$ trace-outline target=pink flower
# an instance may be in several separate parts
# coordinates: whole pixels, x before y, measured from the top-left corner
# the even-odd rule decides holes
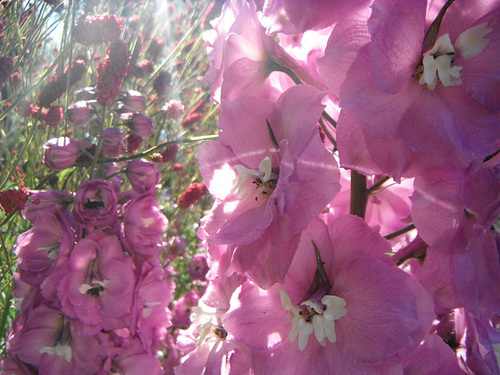
[[[105,154],[111,157],[118,157],[127,151],[127,142],[126,137],[124,133],[121,129],[112,127],[104,130],[102,134],[102,144],[103,150]]]
[[[106,347],[100,333],[96,336],[82,336],[75,331],[72,321],[58,311],[43,305],[40,305],[32,310],[24,327],[14,337],[10,342],[9,351],[10,358],[15,358],[22,364],[28,365],[42,375],[89,374],[95,374],[103,367],[103,351]]]
[[[206,280],[206,275],[209,271],[209,267],[207,263],[207,258],[206,254],[196,254],[192,259],[188,266],[188,270],[190,277],[194,280],[202,280],[200,281]]]
[[[134,90],[127,90],[121,94],[119,99],[124,104],[126,108],[136,112],[141,112],[146,110],[147,105],[147,101],[146,97],[139,92]]]
[[[170,117],[174,118],[172,119],[177,119],[181,117],[184,112],[185,108],[185,107],[180,101],[176,100],[170,100],[169,102],[165,104],[165,106],[161,108],[166,111]]]
[[[57,285],[57,296],[60,301],[62,312],[78,322],[78,330],[87,334],[96,333],[103,329],[112,330],[128,326],[132,307],[133,292],[136,281],[134,265],[131,258],[124,253],[117,237],[113,235],[107,236],[98,232],[93,239],[85,238],[77,243],[72,251],[61,278]],[[53,279],[48,281],[47,285],[57,280]]]
[[[500,107],[500,80],[493,78],[500,67],[497,51],[500,41],[500,29],[497,22],[499,7],[476,7],[469,3],[454,3],[449,7],[437,29],[430,32],[427,26],[436,18],[437,9],[428,6],[426,0],[410,1],[375,0],[372,7],[372,17],[367,21],[372,41],[362,47],[348,72],[340,93],[341,105],[361,130],[371,158],[384,172],[398,179],[402,176],[415,176],[434,166],[467,166],[474,162],[482,160],[500,148],[500,129],[497,111]],[[349,129],[340,122],[337,132],[341,133]],[[350,153],[349,149],[340,149],[340,153]]]
[[[124,207],[123,216],[123,226],[124,238],[127,250],[132,254],[136,255],[151,256],[157,256],[162,245],[162,235],[168,225],[168,220],[158,207],[158,203],[156,197],[148,192],[128,202]]]
[[[244,97],[232,103],[224,102],[218,125],[222,129],[219,142],[206,142],[199,150],[200,169],[207,188],[217,201],[204,223],[204,229],[213,243],[234,245],[234,263],[237,270],[242,273],[246,271],[261,285],[269,286],[282,279],[293,257],[300,233],[308,224],[310,220],[320,212],[339,190],[339,173],[335,159],[323,146],[316,125],[323,109],[320,100],[323,95],[315,88],[305,85],[299,85],[288,90],[281,96],[276,104],[260,98]]]
[[[45,165],[52,170],[60,171],[70,167],[76,162],[80,149],[80,141],[73,138],[62,137],[50,139],[44,146],[44,155],[43,160]]]
[[[128,126],[133,133],[141,137],[147,137],[152,135],[153,131],[153,120],[148,116],[137,113],[133,113],[125,122],[125,125]]]
[[[112,227],[116,224],[117,218],[117,199],[112,185],[106,181],[98,179],[84,182],[79,186],[75,197],[75,203],[73,211],[73,215],[78,222],[89,227],[96,226],[100,228]]]
[[[69,123],[70,123],[74,126],[80,126],[86,124],[90,119],[92,114],[92,110],[86,101],[79,101],[74,104],[67,109],[66,114],[67,119]]]
[[[144,348],[150,353],[155,353],[160,347],[161,342],[167,334],[167,327],[171,326],[170,319],[170,313],[168,307],[172,299],[175,286],[172,278],[167,275],[161,266],[154,266],[149,263],[143,263],[142,270],[136,288],[134,298],[134,305],[132,309],[132,316],[130,328],[132,335],[137,334],[141,341]]]
[[[255,350],[261,351],[262,355],[254,364],[256,372],[265,374],[313,371],[317,373],[385,374],[402,369],[400,361],[416,349],[429,330],[434,316],[433,305],[429,296],[417,281],[397,267],[386,254],[391,246],[373,229],[367,226],[360,218],[349,215],[335,220],[326,228],[320,221],[312,222],[307,231],[303,232],[299,248],[282,285],[276,284],[267,291],[263,291],[247,280],[233,296],[230,309],[222,318],[224,328],[240,342]]]
[[[292,58],[285,51],[272,37],[266,34],[257,14],[255,2],[230,1],[225,3],[220,17],[212,21],[213,29],[206,33],[205,37],[209,45],[209,57],[211,61],[211,66],[206,78],[207,82],[211,84],[211,99],[219,104],[224,99],[232,101],[242,96],[253,96],[274,99],[280,94],[281,90],[274,86],[268,79],[273,71],[291,71],[303,82],[324,88],[323,84],[317,81]],[[278,73],[285,88],[290,87],[294,83],[286,74]]]
[[[161,176],[156,166],[152,163],[146,162],[141,160],[137,160],[129,163],[126,173],[129,180],[134,190],[135,191],[141,194],[149,191],[153,191],[161,180]]]

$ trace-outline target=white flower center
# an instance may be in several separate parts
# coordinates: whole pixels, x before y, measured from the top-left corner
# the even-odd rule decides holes
[[[72,350],[70,346],[66,344],[62,345],[61,344],[57,344],[57,345],[53,347],[47,346],[41,347],[39,351],[40,354],[46,353],[50,355],[56,354],[57,355],[66,359],[67,362],[71,362],[72,356]]]
[[[252,179],[258,194],[268,195],[273,193],[272,192],[276,186],[277,180],[271,178],[272,172],[272,164],[270,156],[266,156],[259,164],[258,170],[250,169],[242,165],[237,165],[233,166],[239,176],[230,193],[235,193],[239,199],[244,199],[254,191],[247,188],[247,182]]]
[[[321,299],[321,304],[308,300],[300,304],[306,308],[300,309],[292,305],[289,296],[283,291],[281,291],[281,303],[284,308],[292,312],[294,316],[292,320],[292,329],[289,336],[290,341],[293,342],[298,338],[299,349],[302,351],[306,348],[308,341],[310,335],[314,332],[317,341],[322,345],[326,345],[326,337],[331,343],[335,343],[337,339],[335,329],[335,320],[339,319],[347,314],[346,305],[346,301],[338,296],[326,295]]]
[[[462,67],[453,65],[455,53],[455,48],[451,42],[449,34],[445,34],[437,39],[432,49],[426,52],[423,57],[423,71],[418,82],[422,85],[427,85],[428,90],[434,90],[439,80],[444,87],[457,86],[462,83],[460,75]],[[455,43],[458,53],[465,59],[471,58],[476,56],[483,51],[489,41],[484,37],[493,30],[487,27],[486,22],[469,29],[460,34]]]

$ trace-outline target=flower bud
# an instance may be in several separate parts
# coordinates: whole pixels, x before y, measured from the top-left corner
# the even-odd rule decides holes
[[[160,181],[161,180],[161,176],[155,165],[151,163],[139,160],[129,163],[126,173],[129,180],[132,186],[133,190],[141,194],[147,191],[153,190]]]
[[[209,271],[209,267],[207,262],[207,258],[206,254],[196,254],[192,259],[188,266],[188,272],[193,280],[198,280],[202,281],[206,280],[206,275]]]
[[[76,162],[80,149],[78,140],[76,139],[64,137],[50,139],[44,146],[44,162],[47,167],[55,171],[60,171],[70,167]]]
[[[81,101],[96,100],[97,96],[95,87],[86,87],[76,92],[76,97],[77,101]]]
[[[156,92],[160,96],[164,95],[167,91],[171,81],[171,76],[169,72],[163,71],[158,74],[153,83],[153,87]]]
[[[123,131],[117,128],[107,128],[102,135],[103,139],[102,144],[103,150],[105,154],[111,157],[117,157],[126,152],[127,148],[127,140],[125,135]]]
[[[47,112],[47,114],[45,120],[48,126],[53,127],[55,127],[61,123],[64,116],[64,111],[62,107],[58,106],[52,106]]]
[[[83,182],[78,188],[76,193],[73,214],[76,220],[80,223],[89,226],[96,226],[100,228],[112,227],[117,222],[117,200],[114,188],[110,183],[100,179]]]
[[[147,105],[147,101],[146,97],[139,92],[134,90],[127,90],[120,96],[119,100],[124,104],[126,108],[136,112],[141,112],[146,110]]]
[[[125,125],[129,127],[133,133],[141,137],[147,137],[153,134],[153,121],[150,117],[137,113],[133,113],[130,119],[125,122]]]
[[[164,151],[161,153],[162,157],[162,162],[165,163],[170,162],[174,160],[179,148],[179,145],[177,144],[173,144],[171,145],[166,147]]]
[[[74,104],[68,108],[66,115],[69,123],[75,126],[80,126],[86,124],[90,119],[92,114],[92,110],[86,101],[79,101]]]

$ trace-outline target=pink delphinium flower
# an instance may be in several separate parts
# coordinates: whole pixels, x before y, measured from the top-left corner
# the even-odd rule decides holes
[[[281,93],[267,79],[273,71],[285,70],[290,71],[303,82],[323,88],[322,83],[317,81],[312,77],[292,58],[285,51],[271,36],[266,35],[265,30],[258,17],[255,3],[236,0],[225,3],[220,17],[212,21],[213,29],[205,34],[205,39],[209,42],[211,66],[206,78],[211,85],[211,99],[219,104],[223,98],[232,101],[242,96],[253,96],[265,98],[275,98]],[[278,73],[284,77],[287,87],[293,86],[293,81],[285,75]]]
[[[188,272],[191,278],[195,280],[199,280],[203,281],[206,280],[206,275],[209,270],[209,267],[207,262],[207,258],[206,254],[195,254],[191,260],[188,266]]]
[[[89,227],[96,226],[100,228],[113,227],[117,221],[117,199],[112,185],[106,181],[99,179],[84,182],[79,186],[75,197],[75,203],[73,211],[73,215],[78,222]]]
[[[155,164],[140,160],[136,160],[129,163],[128,168],[127,166],[126,174],[133,188],[136,192],[141,194],[149,191],[153,191],[161,180],[161,176],[155,165]]]
[[[157,257],[162,245],[162,235],[168,225],[168,220],[158,206],[158,202],[156,198],[153,194],[146,193],[130,201],[124,206],[123,215],[123,229],[125,246],[128,251],[135,256]]]
[[[32,222],[33,228],[18,237],[15,251],[18,258],[18,269],[24,281],[34,285],[39,285],[47,275],[52,272],[56,265],[60,264],[66,260],[76,240],[76,234],[68,219],[68,215],[61,211],[56,209],[45,211],[43,215],[39,215]]]
[[[134,90],[127,90],[120,95],[119,100],[124,104],[127,109],[138,112],[142,112],[146,110],[147,106],[147,101],[146,97],[139,92]]]
[[[264,4],[263,11],[264,16],[270,18],[268,21],[270,30],[275,31],[281,31],[290,34],[298,34],[310,30],[316,30],[325,28],[334,24],[349,15],[358,8],[369,5],[372,0],[358,0],[354,1],[344,0],[312,0],[308,1],[294,0],[266,0]]]
[[[217,201],[203,224],[211,242],[236,246],[233,260],[235,268],[242,273],[247,271],[263,285],[270,286],[274,282],[282,279],[293,257],[300,232],[307,227],[309,221],[320,212],[339,190],[339,172],[335,159],[323,146],[317,130],[316,123],[323,109],[320,100],[323,95],[312,86],[300,85],[286,91],[275,104],[264,99],[248,97],[241,98],[233,103],[225,102],[220,115],[219,126],[222,130],[218,141],[205,143],[199,150],[200,169],[207,188]]]
[[[102,147],[105,154],[111,157],[118,157],[123,154],[127,151],[127,142],[125,134],[122,130],[118,128],[111,127],[104,130],[102,134]]]
[[[155,375],[162,375],[163,373],[158,359],[155,355],[156,353],[148,352],[143,346],[139,339],[133,338],[128,338],[119,345],[110,349],[107,354],[107,360],[102,369],[96,374],[101,375],[107,375],[112,373],[127,374],[143,374],[146,370],[148,374]]]
[[[81,126],[85,124],[90,120],[92,113],[92,108],[88,105],[87,101],[78,101],[67,109],[66,113],[66,117],[69,123],[74,126]]]
[[[94,336],[82,336],[75,331],[72,321],[58,311],[43,305],[41,305],[32,310],[30,317],[21,331],[16,333],[15,337],[10,342],[9,355],[24,364],[30,365],[31,368],[37,369],[38,374],[43,375],[89,374],[96,374],[102,367],[104,362],[105,342],[100,335]]]
[[[380,227],[380,233],[384,236],[400,230],[409,225],[412,205],[410,198],[413,192],[413,179],[405,179],[400,184],[396,184],[391,178],[378,188],[370,192],[368,196],[365,215],[364,219],[369,225],[374,226],[376,225]],[[341,168],[341,190],[336,196],[329,206],[329,212],[323,217],[327,223],[334,219],[349,213],[351,196],[350,183],[350,171]],[[370,176],[368,179],[368,190],[381,180],[376,176]],[[401,237],[397,239],[401,242]]]
[[[125,121],[125,125],[129,127],[132,132],[137,135],[143,137],[148,137],[152,135],[154,129],[153,122],[152,118],[138,113],[134,113]]]
[[[135,291],[130,328],[132,335],[137,335],[140,339],[144,348],[151,353],[155,353],[159,348],[164,336],[169,335],[166,328],[171,326],[170,320],[171,316],[168,307],[172,299],[175,286],[172,278],[159,266],[154,266],[149,263],[144,263],[138,281]]]
[[[500,85],[495,72],[500,69],[500,59],[497,52],[500,41],[500,28],[497,21],[499,9],[498,5],[491,4],[476,7],[469,3],[455,2],[447,9],[441,23],[430,30],[429,25],[436,17],[436,7],[427,6],[426,0],[412,1],[375,0],[372,6],[372,15],[368,22],[372,42],[362,47],[348,73],[340,92],[341,105],[362,130],[370,156],[383,171],[398,179],[402,176],[415,176],[433,166],[467,166],[495,152],[500,146],[500,130],[498,112],[500,102],[498,94]],[[342,132],[346,129],[340,121],[338,131]],[[339,153],[350,151],[341,149]]]
[[[414,279],[396,266],[386,254],[391,247],[377,232],[357,217],[349,215],[335,220],[326,228],[320,221],[312,222],[308,230],[303,233],[299,248],[282,285],[276,284],[267,291],[263,291],[247,280],[233,296],[230,310],[221,318],[225,329],[239,341],[262,353],[258,361],[254,361],[255,371],[260,373],[293,372],[301,373],[311,371],[318,373],[383,374],[401,371],[402,367],[401,360],[416,349],[429,330],[434,316],[432,301],[421,285]]]
[[[117,237],[113,235],[107,236],[99,232],[94,240],[86,237],[77,243],[72,251],[68,262],[64,264],[65,269],[60,273],[64,275],[59,281],[47,279],[46,286],[57,281],[57,293],[63,313],[78,322],[77,328],[80,332],[89,334],[98,332],[103,329],[112,330],[128,326],[130,320],[133,298],[133,292],[136,281],[134,265],[131,258],[122,251],[121,245]]]
[[[52,170],[60,171],[70,167],[76,162],[80,151],[80,141],[73,138],[61,137],[51,139],[45,143],[43,160],[45,165]]]

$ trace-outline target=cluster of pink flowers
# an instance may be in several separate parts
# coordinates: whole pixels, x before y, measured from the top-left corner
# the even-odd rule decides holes
[[[176,338],[182,357],[177,374],[275,374],[279,373],[368,374],[499,374],[500,328],[500,275],[498,222],[500,211],[500,88],[498,47],[500,43],[500,2],[433,1],[421,0],[249,1],[233,0],[226,2],[205,38],[209,45],[211,98],[220,105],[219,140],[205,143],[198,152],[201,175],[215,202],[198,231],[208,252],[208,285],[205,294],[192,306],[191,325]]]

